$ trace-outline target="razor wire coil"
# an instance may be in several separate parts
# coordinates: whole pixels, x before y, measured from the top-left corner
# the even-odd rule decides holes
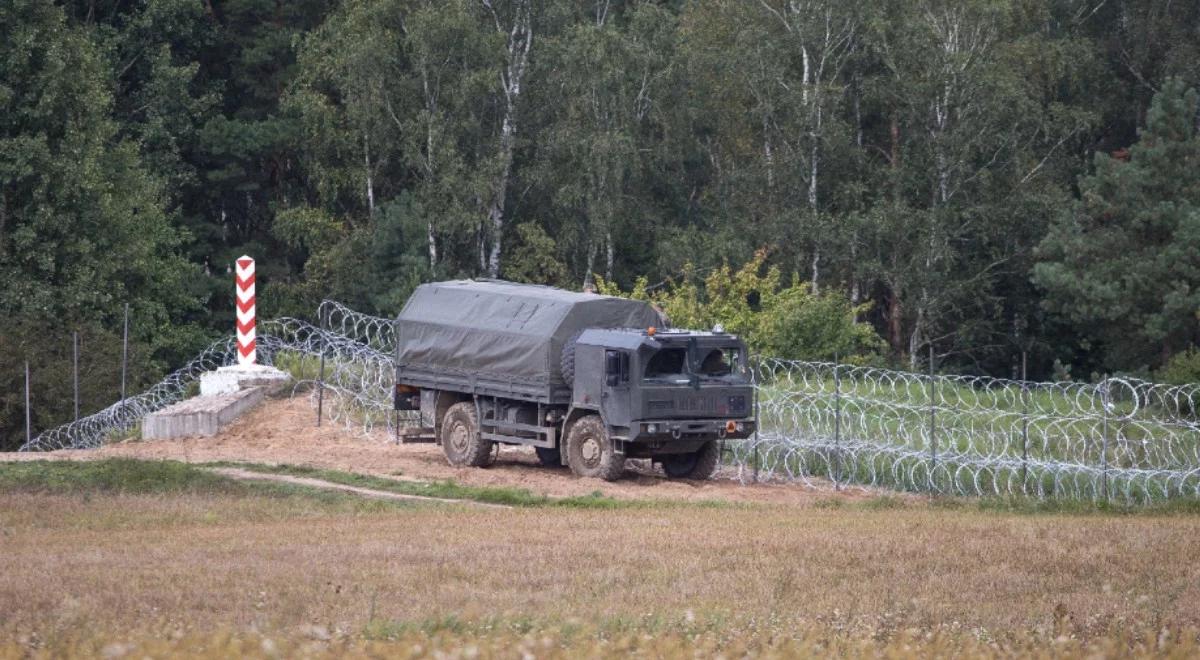
[[[760,357],[751,368],[758,402],[758,432],[748,440],[728,441],[722,473],[747,482],[750,478],[815,485],[837,484],[967,496],[1023,496],[1146,503],[1180,497],[1200,497],[1200,384],[1175,386],[1121,377],[1109,378],[1100,383],[1022,381],[959,375],[933,376],[872,367]],[[287,367],[300,385],[320,383],[332,419],[366,434],[416,420],[392,414],[396,336],[394,321],[357,312],[335,301],[323,301],[318,310],[318,324],[287,317],[261,324],[258,340],[260,362]],[[94,414],[43,433],[22,447],[22,451],[95,448],[135,427],[144,416],[183,399],[203,372],[236,363],[233,340],[218,340],[152,388]],[[321,355],[326,359],[323,378],[315,371]]]

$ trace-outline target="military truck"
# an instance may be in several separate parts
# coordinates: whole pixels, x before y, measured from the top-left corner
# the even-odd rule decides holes
[[[542,465],[566,465],[577,475],[615,481],[623,472],[625,458],[650,458],[671,478],[708,479],[719,463],[722,440],[744,438],[754,431],[753,392],[746,369],[747,349],[739,337],[719,331],[701,332],[664,328],[662,315],[646,302],[497,280],[464,280],[425,284],[417,287],[396,320],[396,409],[419,412],[420,425],[405,432],[404,441],[439,442],[451,465],[484,466],[493,462],[497,444],[533,446]]]

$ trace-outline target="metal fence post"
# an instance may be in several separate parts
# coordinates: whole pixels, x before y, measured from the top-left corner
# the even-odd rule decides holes
[[[935,487],[934,476],[937,460],[936,413],[936,407],[935,403],[936,389],[934,378],[934,352],[932,344],[929,344],[929,424],[930,451],[929,486],[931,494]]]
[[[124,309],[124,318],[122,348],[121,386],[121,401],[125,401],[126,395],[127,369],[128,357],[128,342],[129,320],[129,304],[125,302]]]
[[[754,428],[753,455],[753,479],[754,483],[759,483],[759,437],[760,429],[762,422],[759,403],[760,397],[759,392],[761,387],[761,383],[756,375],[754,379],[754,386],[752,391],[753,397],[755,423]]]
[[[25,360],[25,419],[26,441],[27,446],[31,441],[31,419],[30,396],[30,370],[28,360]]]
[[[319,321],[321,335],[320,364],[319,368],[318,387],[317,427],[321,427],[323,412],[323,403],[324,383],[326,352],[328,340],[325,325],[325,315],[323,312]]]
[[[840,427],[841,409],[840,366],[836,353],[834,360],[835,408],[834,431],[834,452],[833,479],[836,490],[840,489],[841,473]]]
[[[1023,411],[1022,418],[1023,422],[1022,427],[1022,465],[1021,469],[1022,481],[1022,490],[1023,494],[1028,494],[1027,484],[1028,440],[1028,435],[1030,404],[1030,398],[1031,394],[1028,387],[1027,370],[1027,354],[1023,350],[1022,355],[1022,395]]]
[[[73,332],[73,398],[74,404],[73,408],[74,416],[74,421],[79,419],[80,398],[79,387],[79,334],[77,330]]]
[[[1108,467],[1108,454],[1109,434],[1108,430],[1109,424],[1109,405],[1110,401],[1109,382],[1109,377],[1106,375],[1103,382],[1102,397],[1103,416],[1102,429],[1102,450],[1101,457],[1102,469],[1101,496],[1106,502],[1108,499],[1108,481],[1107,477]]]

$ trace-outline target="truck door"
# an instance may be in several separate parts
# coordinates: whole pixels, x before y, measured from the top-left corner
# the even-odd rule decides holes
[[[603,405],[608,423],[615,426],[628,426],[631,419],[630,370],[630,355],[627,351],[610,349],[605,351],[605,374],[604,387],[602,391]]]

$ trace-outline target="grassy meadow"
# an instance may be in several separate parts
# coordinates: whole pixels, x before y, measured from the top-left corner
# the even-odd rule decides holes
[[[815,499],[811,506],[637,501],[614,505],[601,496],[562,502],[514,489],[465,488],[449,483],[427,485],[438,496],[513,505],[505,510],[450,504],[378,501],[284,484],[232,481],[197,466],[169,462],[107,461],[0,463],[0,536],[7,565],[0,586],[0,656],[49,655],[402,655],[519,656],[711,654],[781,656],[835,651],[849,655],[981,655],[1040,652],[1193,655],[1200,618],[1200,518],[1184,513],[1041,512],[968,501],[880,497]],[[412,489],[420,485],[327,470],[279,467],[270,469],[370,487]]]

